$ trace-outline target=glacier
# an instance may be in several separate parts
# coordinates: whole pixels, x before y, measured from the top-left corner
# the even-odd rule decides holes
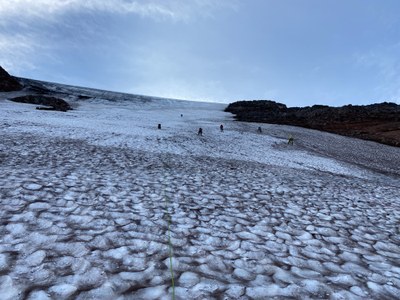
[[[176,299],[400,299],[400,149],[375,143],[297,127],[236,122],[230,114],[223,112],[225,104],[183,101],[122,94],[47,83],[55,94],[61,94],[75,109],[67,112],[37,111],[34,105],[15,103],[8,100],[10,93],[0,93],[0,299],[171,299],[173,294],[168,235],[172,246],[172,265]],[[295,137],[294,145],[286,145],[289,134]],[[203,128],[203,136],[196,135],[199,127]],[[264,131],[260,134],[256,131],[260,125]],[[77,97],[82,94],[87,96],[84,100]]]

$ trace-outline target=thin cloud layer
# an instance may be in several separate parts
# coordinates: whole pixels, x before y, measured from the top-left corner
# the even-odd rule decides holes
[[[380,79],[378,84],[375,86],[374,90],[377,96],[381,98],[380,101],[391,101],[400,103],[400,59],[398,56],[400,49],[400,43],[396,43],[392,45],[384,47],[378,47],[364,54],[359,54],[355,56],[359,67],[363,70],[372,72],[376,77]]]
[[[178,0],[87,0],[79,0],[1,0],[0,5],[0,18],[4,20],[9,20],[15,17],[48,19],[58,15],[76,12],[82,12],[86,13],[95,12],[100,12],[124,14],[136,14],[145,17],[149,17],[157,19],[170,19],[180,21],[186,21],[193,17],[201,15],[208,16],[212,16],[215,10],[224,9],[236,9],[237,3],[235,0],[231,1],[221,0],[217,1],[207,0],[182,1]]]
[[[400,65],[398,39],[400,28],[396,12],[400,7],[397,2],[378,4],[374,0],[326,2],[315,0],[254,0],[250,1],[228,0],[0,0],[0,64],[13,75],[51,81],[108,89],[182,98],[205,99],[271,99],[295,106],[318,104],[337,105],[399,99]]]
[[[172,0],[46,0],[0,0],[0,64],[11,71],[18,73],[22,70],[34,70],[43,60],[43,56],[58,56],[56,48],[72,47],[72,49],[82,46],[82,40],[90,44],[90,39],[109,39],[113,37],[105,34],[107,25],[97,17],[104,14],[113,18],[128,15],[157,22],[181,22],[186,23],[196,19],[214,17],[218,11],[226,9],[232,10],[236,9],[236,0],[194,0],[190,1]],[[67,37],[62,37],[66,32],[71,32]]]
[[[35,67],[31,60],[29,59],[41,46],[37,43],[35,39],[28,35],[23,35],[19,34],[10,36],[11,35],[0,34],[0,64],[8,70],[13,70],[15,73],[24,69],[34,69]]]

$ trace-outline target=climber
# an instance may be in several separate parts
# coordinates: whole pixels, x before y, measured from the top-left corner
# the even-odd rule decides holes
[[[288,146],[289,144],[293,145],[294,143],[294,139],[292,135],[290,133],[288,140]]]

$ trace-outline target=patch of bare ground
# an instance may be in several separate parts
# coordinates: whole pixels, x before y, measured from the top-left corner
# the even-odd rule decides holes
[[[371,121],[369,122],[346,123],[340,124],[338,123],[329,125],[324,128],[314,128],[320,130],[363,139],[370,140],[389,145],[400,147],[400,122],[377,122]]]

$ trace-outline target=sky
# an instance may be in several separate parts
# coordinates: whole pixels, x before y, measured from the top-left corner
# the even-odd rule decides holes
[[[239,100],[267,99],[283,103],[289,106],[365,104],[387,101],[400,103],[400,1],[395,0],[25,0],[0,0],[0,63],[11,75],[41,80],[129,93],[182,99],[228,103]]]

